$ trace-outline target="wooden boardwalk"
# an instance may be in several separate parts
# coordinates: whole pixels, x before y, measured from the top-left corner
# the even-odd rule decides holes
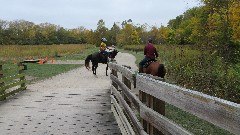
[[[28,86],[27,90],[20,93],[4,101],[0,102],[0,134],[7,135],[22,135],[59,135],[63,134],[72,135],[108,135],[121,134],[113,114],[111,111],[110,94],[110,87],[111,83],[109,78],[104,75],[105,65],[101,65],[97,70],[97,76],[93,76],[92,72],[88,72],[85,68],[80,68],[52,78],[47,80],[36,83]]]

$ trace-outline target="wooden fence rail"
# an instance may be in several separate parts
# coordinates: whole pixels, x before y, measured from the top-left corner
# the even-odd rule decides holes
[[[24,75],[23,74],[23,70],[24,68],[22,64],[14,65],[18,67],[5,68],[4,70],[2,63],[1,65],[0,63],[0,101],[3,100],[4,100],[8,97],[15,94],[16,93],[20,91],[22,91],[26,89],[26,80]]]
[[[192,114],[196,116],[230,132],[236,134],[240,134],[240,104],[238,104],[214,97],[195,91],[194,91],[164,82],[159,78],[144,74],[137,74],[129,68],[112,63],[110,63],[109,66],[113,72],[110,77],[113,83],[111,89],[112,109],[116,118],[120,128],[123,134],[139,134],[141,135],[148,134],[152,135],[157,134],[177,134],[181,135],[186,134],[186,135],[191,134],[190,132],[178,125],[164,116],[165,114],[165,102]],[[139,97],[135,96],[137,94],[132,92],[135,90],[139,91]],[[118,75],[122,73],[122,76]]]

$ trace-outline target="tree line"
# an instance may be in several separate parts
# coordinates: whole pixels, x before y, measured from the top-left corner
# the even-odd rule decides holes
[[[5,45],[13,44],[24,45],[51,44],[84,44],[86,43],[98,45],[102,37],[106,37],[108,40],[108,44],[112,44],[121,46],[128,45],[132,45],[145,44],[148,38],[152,38],[155,44],[165,44],[188,45],[193,45],[211,48],[228,60],[231,57],[238,58],[240,45],[240,0],[201,0],[202,4],[201,6],[192,8],[188,10],[183,14],[176,17],[176,18],[169,21],[167,26],[148,26],[148,24],[134,24],[131,19],[123,21],[122,23],[114,23],[110,29],[105,26],[105,22],[102,19],[98,21],[96,30],[88,29],[81,27],[73,29],[67,29],[60,26],[48,23],[35,24],[32,22],[21,20],[10,21],[0,20],[0,44]],[[235,59],[232,61],[236,61],[239,59]]]

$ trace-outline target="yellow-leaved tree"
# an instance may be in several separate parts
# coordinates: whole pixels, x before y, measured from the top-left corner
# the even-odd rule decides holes
[[[230,6],[229,11],[229,17],[230,25],[232,29],[232,35],[231,39],[235,42],[236,42],[240,43],[240,2],[239,0],[235,0]]]

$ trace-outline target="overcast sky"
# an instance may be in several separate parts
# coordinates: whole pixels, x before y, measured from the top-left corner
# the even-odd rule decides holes
[[[158,26],[162,25],[166,26],[168,21],[183,13],[188,9],[199,5],[199,0],[0,0],[0,19],[10,21],[23,19],[24,20],[33,22],[37,24],[42,23],[48,22],[54,24],[59,25],[65,28],[76,28],[80,26],[83,26],[88,29],[96,29],[98,20],[103,19],[107,27],[111,28],[114,22],[121,22],[125,20],[132,19],[134,24],[142,24],[146,23],[151,26]]]

